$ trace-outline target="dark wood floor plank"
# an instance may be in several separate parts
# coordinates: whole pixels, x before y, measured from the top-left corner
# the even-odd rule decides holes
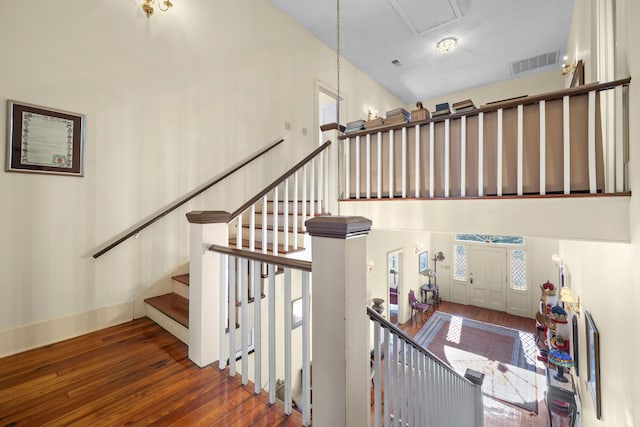
[[[200,368],[188,360],[187,347],[181,342],[148,319],[144,318],[59,343],[0,359],[0,426],[63,425],[93,426],[158,425],[176,424],[189,421],[190,425],[210,425],[226,418],[227,425],[287,425],[291,417],[285,417],[281,406],[265,404],[267,397],[254,397],[252,386],[242,387],[239,377],[230,378],[228,372],[212,367]]]

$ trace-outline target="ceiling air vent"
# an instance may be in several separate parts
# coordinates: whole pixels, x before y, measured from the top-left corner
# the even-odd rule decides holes
[[[400,66],[403,65],[402,62],[398,59],[395,59],[391,60],[391,63],[396,66]]]
[[[517,61],[511,63],[511,74],[514,75],[530,71],[536,69],[546,67],[550,65],[557,64],[559,60],[560,55],[560,51],[559,50],[550,52],[539,55],[529,58]]]

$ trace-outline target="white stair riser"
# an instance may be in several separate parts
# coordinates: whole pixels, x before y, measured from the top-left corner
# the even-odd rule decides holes
[[[188,345],[189,341],[188,340],[188,329],[181,324],[177,322],[155,308],[145,303],[145,315],[177,338],[183,342]]]

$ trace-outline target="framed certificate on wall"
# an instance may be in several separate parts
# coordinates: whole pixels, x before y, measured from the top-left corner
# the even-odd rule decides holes
[[[84,172],[83,158],[84,154],[85,120],[84,115],[8,100],[8,121],[7,125],[8,133],[6,171],[13,172],[27,172],[83,176]]]

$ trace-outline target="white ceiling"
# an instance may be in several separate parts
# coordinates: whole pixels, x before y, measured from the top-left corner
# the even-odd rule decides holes
[[[561,67],[565,50],[575,0],[340,0],[341,25],[340,38],[340,54],[407,104],[487,84]],[[336,45],[336,0],[271,0],[280,8],[333,50]],[[523,72],[514,76],[512,72],[512,63],[531,58],[537,58],[551,52],[559,54],[557,63]],[[449,36],[458,38],[458,48],[444,55],[436,50],[436,41]],[[390,62],[396,58],[403,64],[398,67]],[[517,65],[535,65],[535,59]]]

